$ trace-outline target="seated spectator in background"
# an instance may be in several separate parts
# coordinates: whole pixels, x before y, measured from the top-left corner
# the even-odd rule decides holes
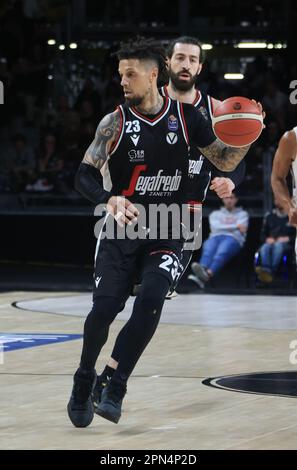
[[[203,243],[202,250],[202,254],[199,263],[194,262],[190,265],[195,276],[188,276],[192,280],[195,278],[200,287],[204,288],[204,283],[207,282],[216,274],[235,256],[240,252],[244,244],[248,227],[249,216],[247,212],[241,208],[236,206],[238,199],[234,192],[231,197],[223,198],[224,207],[211,213],[209,217],[210,229],[210,234],[208,239]]]
[[[293,249],[296,232],[295,228],[289,225],[288,216],[281,206],[275,203],[276,207],[271,212],[267,213],[263,221],[261,237],[263,243],[259,250],[259,263],[255,269],[258,279],[263,282],[267,283],[272,282],[275,275],[280,265],[282,259],[284,255],[290,253]]]
[[[63,166],[63,161],[60,157],[58,152],[56,135],[49,133],[44,136],[44,142],[43,146],[39,160],[39,170],[42,172],[53,172],[60,171]]]
[[[17,192],[24,190],[26,186],[32,179],[34,175],[35,163],[35,155],[33,150],[27,143],[26,137],[22,134],[16,134],[12,139],[12,145],[8,148],[6,158],[6,162],[8,170],[10,174],[12,190]]]
[[[62,185],[61,176],[61,172],[64,166],[64,162],[59,153],[58,148],[56,136],[52,133],[47,133],[44,137],[38,161],[38,172],[37,181],[32,185],[28,185],[26,189],[28,190],[39,191],[60,190],[60,186]]]

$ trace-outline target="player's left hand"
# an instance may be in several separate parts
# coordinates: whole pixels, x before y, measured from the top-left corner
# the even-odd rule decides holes
[[[215,177],[211,182],[210,189],[216,192],[217,196],[221,198],[230,197],[232,194],[233,189],[234,191],[235,186],[233,182],[230,178],[220,177]]]
[[[253,104],[256,104],[259,110],[259,112],[261,112],[263,119],[264,122],[264,119],[266,115],[265,111],[264,111],[262,106],[260,102],[256,102],[253,98],[251,101],[255,103]],[[266,127],[264,123],[263,121],[263,129]]]

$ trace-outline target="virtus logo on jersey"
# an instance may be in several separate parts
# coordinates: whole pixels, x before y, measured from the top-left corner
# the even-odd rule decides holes
[[[137,165],[134,169],[131,179],[130,184],[128,189],[123,191],[122,194],[124,196],[130,196],[137,192],[141,195],[147,194],[151,196],[160,195],[160,196],[169,195],[174,191],[178,190],[182,179],[182,175],[180,171],[176,169],[175,175],[163,175],[163,170],[159,170],[158,174],[155,176],[140,176],[141,171],[146,171],[147,165]]]
[[[167,143],[170,143],[168,144],[172,145],[176,144],[178,140],[178,135],[173,132],[171,132],[166,135],[166,139]]]

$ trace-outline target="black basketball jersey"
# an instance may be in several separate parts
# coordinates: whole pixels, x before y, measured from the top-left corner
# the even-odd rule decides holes
[[[104,188],[113,194],[126,196],[131,202],[142,204],[145,208],[149,204],[164,204],[169,205],[173,203],[181,204],[186,201],[186,191],[188,171],[188,163],[190,143],[193,139],[196,145],[204,147],[213,142],[215,138],[211,128],[201,113],[198,113],[192,105],[184,104],[172,100],[165,96],[162,109],[157,115],[151,116],[142,114],[133,107],[122,105],[117,108],[121,118],[121,124],[118,137],[111,150],[107,161],[102,169],[103,181]]]
[[[188,194],[188,202],[198,203],[204,201],[211,180],[212,172],[211,164],[208,161],[201,153],[197,147],[192,145],[190,148],[189,164],[188,169],[188,186],[187,190]],[[196,108],[198,108],[205,118],[211,122],[212,109],[211,106],[211,97],[202,93],[198,90],[196,90],[196,96],[192,104]],[[161,94],[164,96],[168,96],[167,85],[161,88]]]
[[[205,199],[211,179],[216,176],[222,176],[230,178],[237,186],[243,180],[245,172],[245,164],[242,160],[235,171],[226,173],[219,170],[206,159],[201,153],[196,145],[190,145],[190,151],[188,173],[187,200],[191,205],[193,204],[202,203]],[[196,92],[196,96],[192,104],[205,118],[210,124],[212,119],[213,109],[212,98],[206,94],[197,89]],[[165,84],[160,90],[161,94],[164,96],[169,96],[167,87]]]

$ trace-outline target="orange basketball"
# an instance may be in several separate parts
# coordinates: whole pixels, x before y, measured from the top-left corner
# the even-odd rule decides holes
[[[224,143],[229,146],[240,147],[253,143],[261,134],[263,127],[263,117],[256,104],[248,98],[242,97],[232,97],[225,100],[217,106],[213,114],[212,124],[215,135]]]

